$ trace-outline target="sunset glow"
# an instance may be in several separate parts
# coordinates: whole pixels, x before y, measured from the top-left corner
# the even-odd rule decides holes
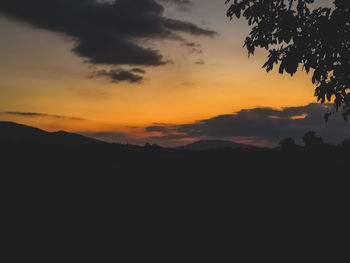
[[[210,0],[194,0],[192,5],[185,8],[159,1],[165,9],[163,17],[189,22],[208,32],[201,35],[178,31],[178,40],[171,39],[152,38],[140,40],[144,46],[157,50],[167,64],[156,66],[149,65],[137,66],[124,64],[114,65],[91,63],[85,58],[72,51],[77,42],[69,34],[46,29],[45,26],[37,26],[10,15],[0,15],[0,31],[2,38],[0,45],[1,60],[0,65],[0,116],[1,120],[18,122],[51,131],[64,130],[74,132],[113,132],[124,133],[133,138],[144,138],[165,135],[161,133],[149,133],[145,128],[160,123],[167,125],[180,125],[193,123],[220,115],[233,114],[243,109],[251,109],[265,107],[281,110],[286,107],[299,107],[315,102],[313,85],[308,74],[300,70],[295,76],[281,75],[276,71],[268,73],[261,67],[266,59],[266,52],[259,50],[254,57],[248,58],[246,49],[242,48],[243,41],[249,29],[245,21],[230,21],[225,15],[227,7],[224,3]],[[143,79],[137,83],[129,81],[112,82],[105,76],[109,69],[120,68],[135,70]],[[179,142],[195,140],[195,138],[181,138]],[[293,120],[303,118],[307,115],[293,116]],[[119,69],[114,73],[119,74]]]

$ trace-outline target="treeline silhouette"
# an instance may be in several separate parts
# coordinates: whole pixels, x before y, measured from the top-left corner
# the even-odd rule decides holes
[[[303,136],[304,146],[297,145],[292,138],[287,138],[281,141],[279,147],[273,148],[239,148],[235,149],[227,148],[197,151],[163,148],[157,145],[148,144],[144,146],[100,143],[94,144],[75,144],[3,143],[1,147],[3,156],[2,161],[3,166],[10,166],[9,174],[29,173],[51,174],[82,176],[88,175],[99,176],[106,174],[124,177],[133,174],[140,176],[160,175],[165,178],[171,174],[178,177],[195,176],[200,177],[209,173],[213,176],[225,175],[235,177],[239,177],[249,174],[255,175],[264,174],[280,174],[309,175],[318,171],[336,173],[347,170],[350,147],[350,140],[344,141],[342,145],[335,145],[327,144],[313,132],[308,132]]]
[[[157,145],[148,143],[144,146],[112,144],[75,134],[63,132],[63,131],[51,133],[31,127],[14,123],[0,122],[0,143],[3,156],[1,160],[3,167],[8,166],[7,174],[44,174],[48,176],[55,174],[62,176],[85,176],[89,175],[96,176],[101,176],[105,174],[117,177],[126,177],[132,174],[149,177],[153,175],[159,175],[165,178],[170,174],[179,177],[201,177],[209,173],[213,176],[227,175],[233,177],[239,177],[249,174],[255,175],[264,174],[277,174],[281,175],[289,173],[296,175],[304,174],[309,175],[318,171],[336,173],[347,170],[348,158],[350,151],[350,140],[344,141],[342,145],[333,145],[325,143],[315,132],[307,132],[302,138],[304,146],[296,144],[294,138],[285,138],[280,142],[278,147],[272,148],[263,148],[247,147],[247,145],[220,143],[213,141],[212,145],[217,145],[217,149],[200,150],[204,146],[210,145],[211,141],[205,141],[176,149],[172,148],[163,148]],[[195,148],[196,144],[200,146],[199,150]],[[232,145],[237,148],[230,148]]]
[[[204,257],[212,261],[223,261],[229,251],[244,255],[247,262],[259,258],[280,258],[286,255],[296,257],[300,247],[307,247],[307,251],[313,251],[328,240],[335,242],[325,229],[332,223],[332,231],[337,231],[347,199],[349,142],[337,146],[325,144],[315,133],[308,133],[303,137],[306,147],[298,146],[291,138],[283,140],[279,148],[223,149],[196,151],[170,149],[148,144],[143,147],[130,145],[99,143],[81,143],[81,136],[78,143],[41,143],[30,141],[17,143],[1,141],[1,183],[3,200],[2,211],[5,229],[10,229],[10,234],[6,236],[7,244],[18,243],[18,236],[25,246],[24,251],[28,257],[46,257],[65,258],[67,250],[96,261],[105,261],[117,250],[117,258],[126,257],[128,262],[136,262],[142,259],[151,259],[156,262],[192,262]],[[36,133],[51,136],[37,129]],[[40,247],[40,251],[36,253],[34,247]],[[60,141],[63,133],[59,133]]]

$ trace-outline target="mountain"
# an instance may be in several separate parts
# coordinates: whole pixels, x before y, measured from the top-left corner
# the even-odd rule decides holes
[[[196,142],[195,142],[188,145],[177,147],[177,149],[184,150],[200,151],[204,150],[225,149],[225,148],[236,149],[240,148],[244,149],[255,148],[255,146],[243,144],[240,144],[232,141],[218,140],[201,140]]]
[[[4,144],[51,144],[74,145],[99,144],[108,144],[105,142],[101,141],[91,138],[83,136],[78,134],[70,133],[62,131],[56,132],[49,132],[36,128],[12,122],[0,122],[0,143]]]

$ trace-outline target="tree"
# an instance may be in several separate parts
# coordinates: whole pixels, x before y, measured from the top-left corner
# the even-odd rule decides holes
[[[344,140],[342,143],[343,146],[345,147],[349,147],[350,149],[350,140],[348,139],[349,140]]]
[[[232,19],[235,15],[238,18],[243,17],[248,20],[248,24],[252,27],[250,34],[246,39],[244,46],[248,49],[248,53],[253,55],[256,48],[263,48],[269,51],[268,59],[263,66],[268,72],[272,70],[275,64],[279,64],[279,73],[283,74],[285,72],[291,75],[295,74],[300,66],[308,73],[313,72],[312,81],[316,86],[315,95],[321,103],[326,101],[333,102],[337,111],[341,106],[345,120],[350,113],[350,0],[334,0],[332,8],[326,7],[312,8],[313,0],[226,0],[226,3],[231,3],[226,15]]]
[[[315,132],[311,131],[309,132],[307,132],[302,138],[302,139],[304,143],[306,148],[313,149],[318,148],[324,145],[323,140],[321,137],[317,137]]]
[[[284,139],[279,142],[280,147],[285,150],[294,150],[297,146],[293,138],[292,138],[289,137]]]

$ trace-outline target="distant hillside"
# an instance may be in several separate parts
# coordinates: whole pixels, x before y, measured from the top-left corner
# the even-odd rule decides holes
[[[202,151],[202,150],[223,149],[227,148],[234,149],[242,148],[243,149],[256,148],[256,147],[249,145],[236,143],[232,141],[218,140],[201,140],[196,142],[195,142],[188,145],[177,147],[177,149],[184,150]]]
[[[72,133],[62,131],[56,132],[49,132],[36,128],[11,122],[0,122],[0,143],[13,144],[52,144],[73,145],[96,144],[107,144],[106,142],[100,141],[95,139]]]

